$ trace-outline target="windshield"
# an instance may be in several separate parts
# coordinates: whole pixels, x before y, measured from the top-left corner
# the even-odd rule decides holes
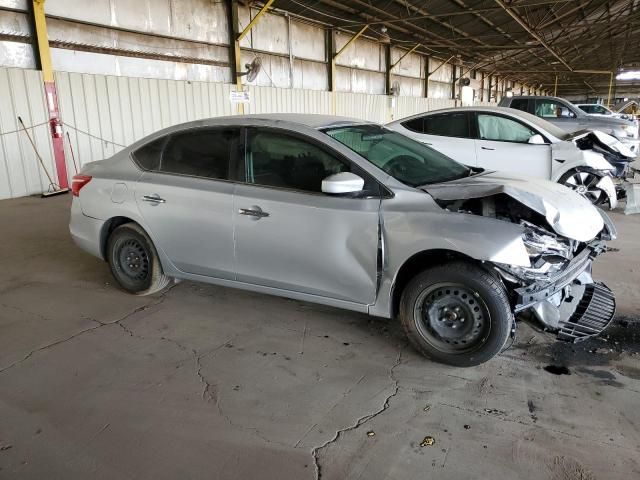
[[[415,187],[422,185],[449,181],[469,176],[471,169],[426,146],[421,143],[378,125],[366,124],[368,125],[353,125],[345,127],[331,128],[323,131],[328,135],[335,139],[402,183]]]

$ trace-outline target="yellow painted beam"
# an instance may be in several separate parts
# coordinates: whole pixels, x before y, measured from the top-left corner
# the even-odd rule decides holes
[[[268,0],[262,8],[250,22],[247,26],[238,36],[237,40],[240,42],[249,32],[253,28],[260,18],[266,11],[271,5],[275,0]]]
[[[46,0],[33,0],[33,5],[34,21],[38,46],[39,57],[44,82],[53,82],[54,80],[50,49],[48,39],[48,38],[44,6]]]
[[[394,63],[390,66],[390,69],[392,69],[396,66],[407,56],[412,53],[418,48],[422,45],[419,43],[418,43],[411,49],[406,52]]]
[[[368,26],[369,25],[365,25],[362,29],[351,38],[334,56],[334,60],[338,58],[349,46],[367,30]]]
[[[610,107],[611,107],[611,100],[612,88],[614,77],[614,71],[610,72],[610,80],[609,84],[608,97],[607,106]]]

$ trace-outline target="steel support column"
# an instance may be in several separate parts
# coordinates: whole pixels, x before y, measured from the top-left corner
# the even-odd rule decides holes
[[[385,60],[385,95],[391,95],[392,82],[391,81],[391,71],[393,67],[391,63],[391,45],[387,43],[384,47],[385,55],[386,59]]]
[[[37,53],[38,57],[37,62],[42,72],[43,80],[52,138],[53,150],[59,189],[65,189],[69,188],[63,141],[56,86],[53,71],[44,8],[45,0],[32,0],[31,11],[37,44]]]
[[[238,4],[237,0],[227,0],[227,4],[229,11],[228,18],[228,29],[230,37],[229,54],[230,59],[229,63],[231,68],[232,82],[236,84],[237,91],[242,91],[242,81],[239,75],[241,71],[241,54],[239,38],[239,25]],[[244,113],[244,105],[240,103],[237,106],[237,113],[242,114]]]

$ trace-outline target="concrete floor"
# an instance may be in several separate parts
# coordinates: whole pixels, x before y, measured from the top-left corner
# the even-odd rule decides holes
[[[106,265],[73,246],[67,231],[69,196],[48,199],[30,198],[0,202],[0,464],[0,478],[23,479],[252,479],[345,479],[469,478],[578,480],[640,478],[640,264],[640,217],[614,216],[622,238],[613,244],[619,251],[606,254],[597,261],[596,274],[618,293],[619,319],[607,338],[575,346],[557,343],[525,326],[520,328],[515,344],[492,362],[473,369],[450,368],[427,361],[408,348],[396,322],[290,300],[184,282],[162,295],[138,299],[115,288]],[[543,368],[550,365],[567,367],[571,375],[554,375]],[[428,435],[436,442],[420,445]]]

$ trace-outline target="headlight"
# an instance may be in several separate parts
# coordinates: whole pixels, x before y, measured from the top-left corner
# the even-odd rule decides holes
[[[525,230],[522,236],[522,239],[530,259],[531,267],[527,267],[507,266],[501,265],[502,269],[507,271],[516,277],[527,280],[537,280],[562,270],[566,265],[572,259],[575,248],[574,242],[559,238],[555,235],[529,222],[523,221],[521,223]]]

